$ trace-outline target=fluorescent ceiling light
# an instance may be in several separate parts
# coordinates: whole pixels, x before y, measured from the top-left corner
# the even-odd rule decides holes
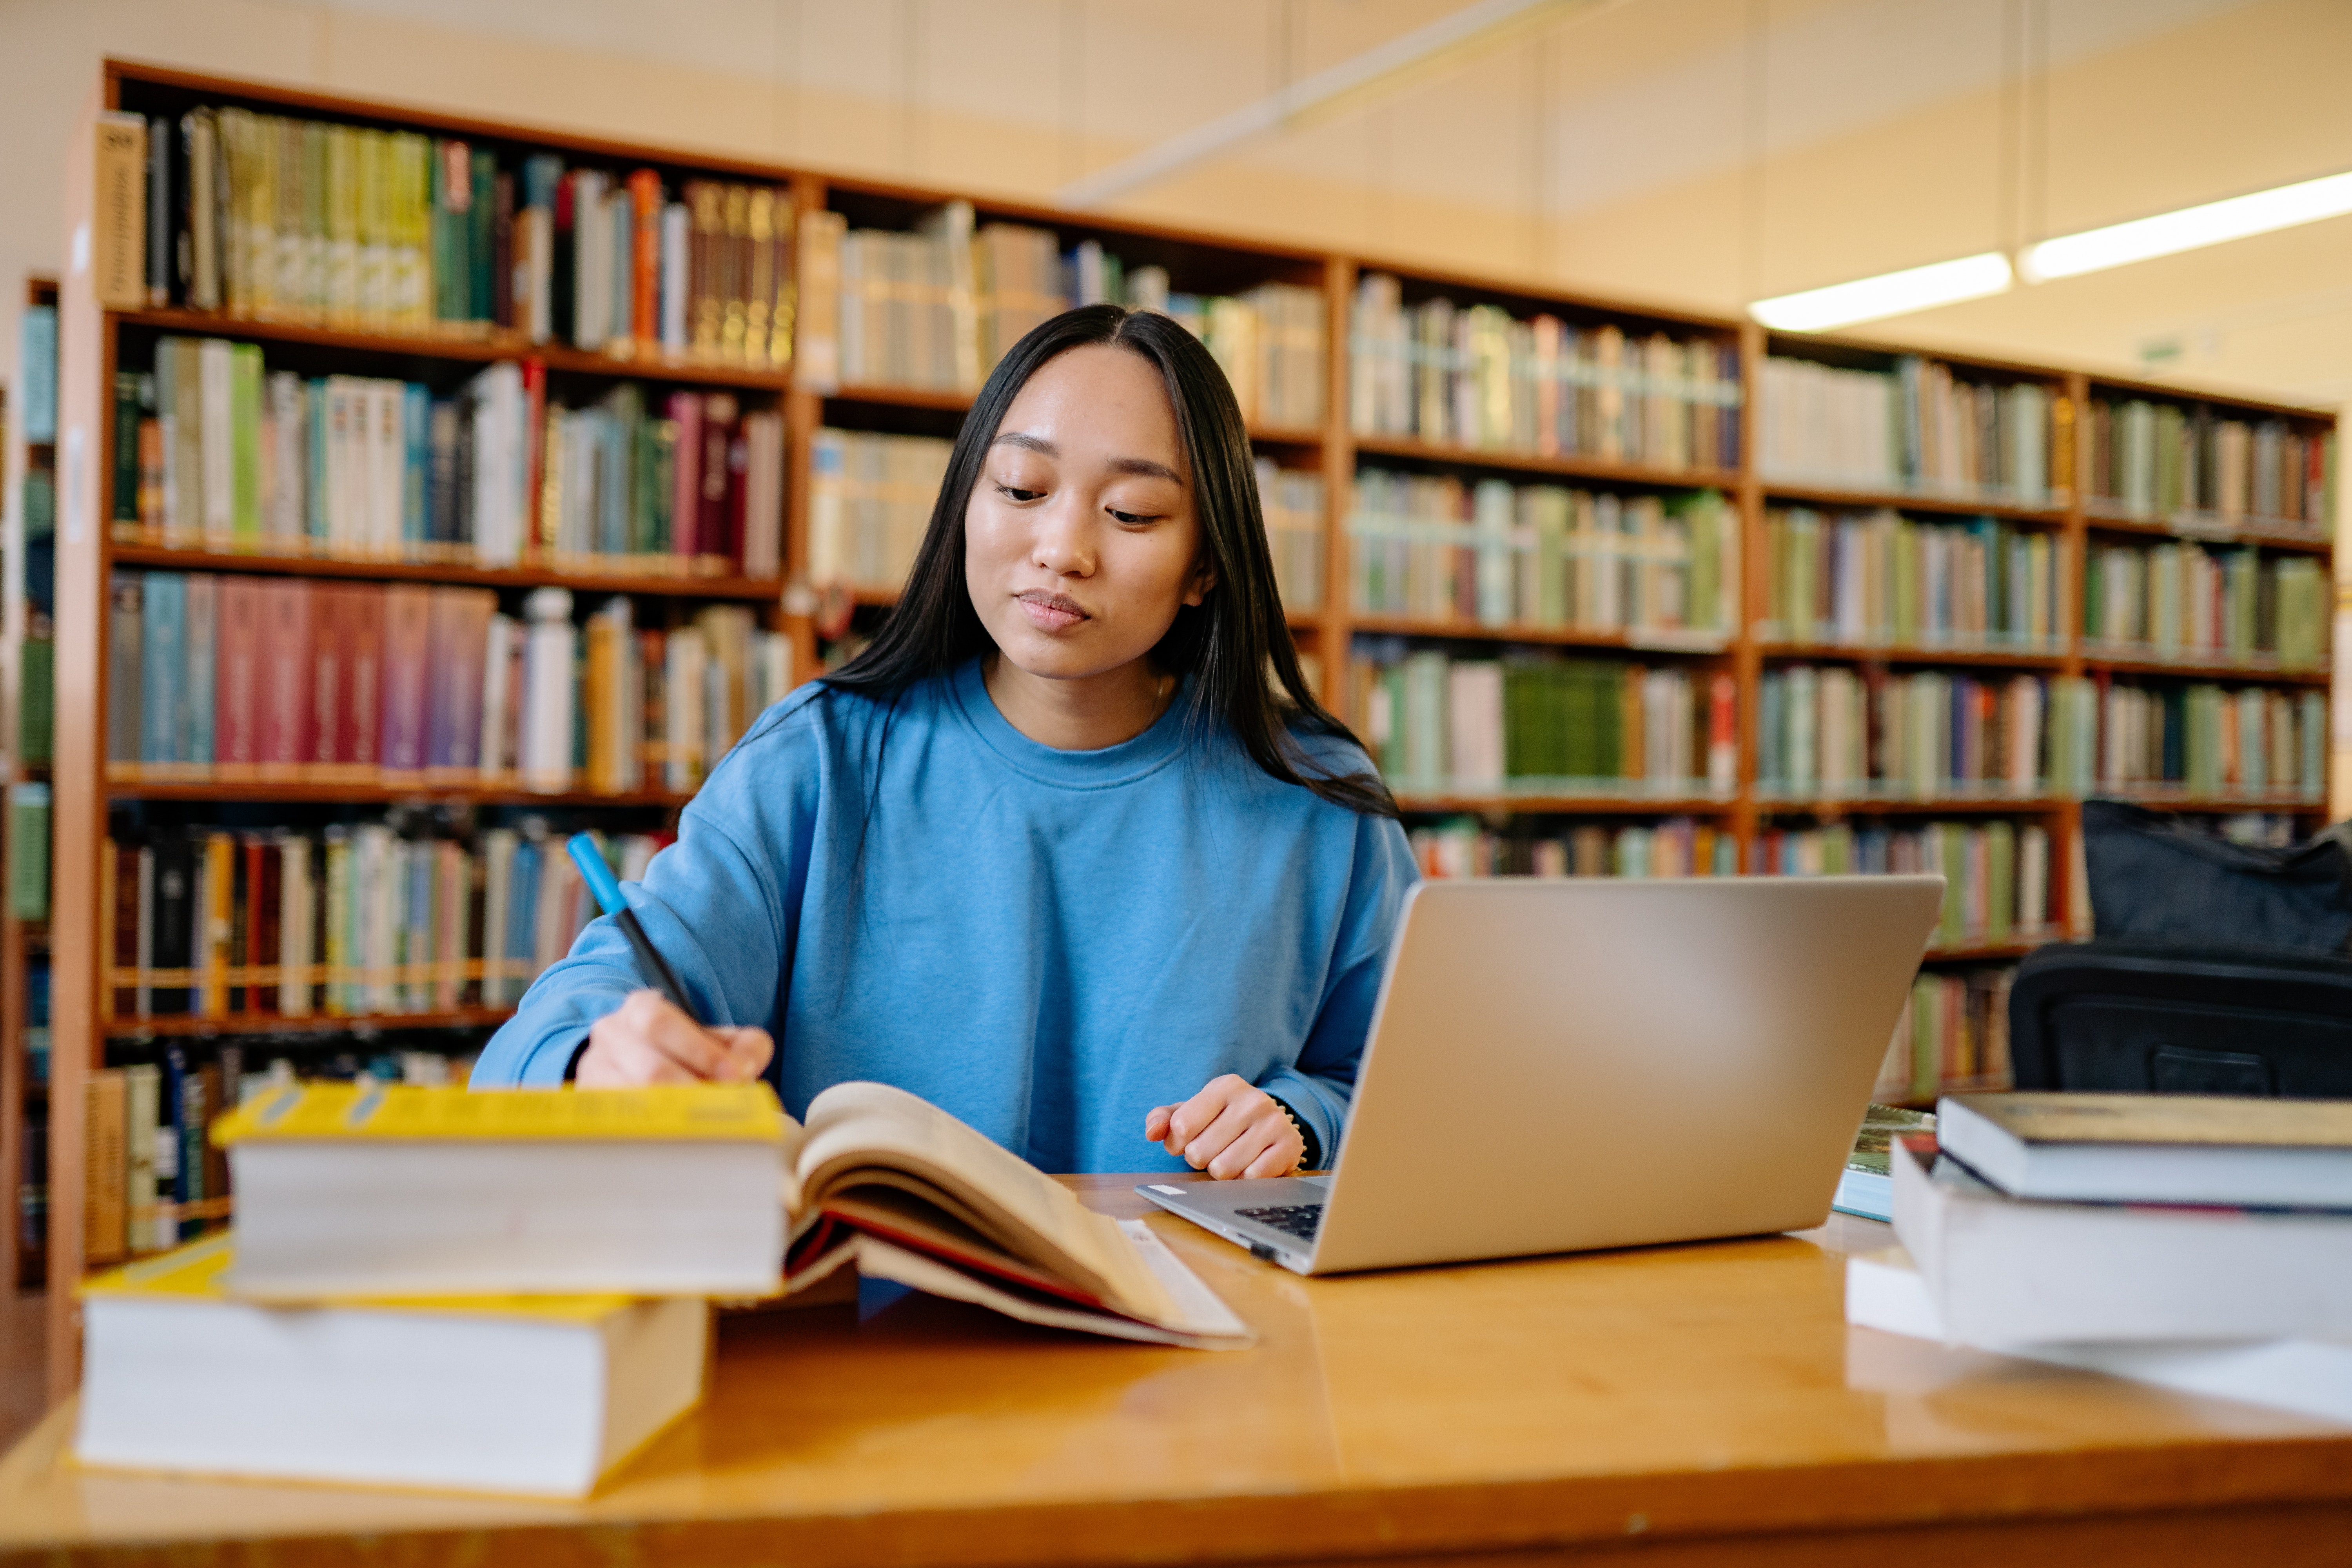
[[[2027,247],[2020,257],[2020,272],[2029,282],[2067,277],[2199,247],[2352,212],[2352,172],[2307,181],[2048,240]]]
[[[2009,288],[2013,275],[2008,258],[1998,252],[1990,252],[1760,300],[1750,305],[1749,313],[1765,327],[1790,331],[1817,331],[2001,293]]]

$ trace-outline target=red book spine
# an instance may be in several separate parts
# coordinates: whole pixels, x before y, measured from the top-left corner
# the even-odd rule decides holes
[[[726,504],[727,528],[723,538],[713,542],[715,548],[709,552],[725,557],[731,570],[740,572],[743,555],[750,480],[750,443],[740,424],[730,446],[728,497]]]
[[[430,671],[432,590],[423,584],[397,584],[385,587],[383,597],[381,748],[377,765],[386,773],[416,773],[425,767],[427,698]]]
[[[649,168],[633,172],[627,182],[634,218],[631,331],[642,353],[653,353],[659,347],[659,285],[663,195],[659,175]]]
[[[352,589],[341,584],[320,584],[311,588],[315,611],[310,619],[310,710],[301,757],[307,767],[321,770],[320,777],[330,776],[341,759],[342,710],[350,682],[345,665],[350,621],[349,598]]]
[[[261,582],[257,578],[231,575],[220,579],[215,684],[215,755],[218,777],[226,780],[250,780],[256,776],[259,757],[257,717],[261,610]]]
[[[340,704],[336,764],[373,775],[380,765],[384,590],[372,584],[350,587],[343,618],[342,696]]]
[[[311,584],[299,578],[274,579],[264,584],[260,656],[259,773],[262,778],[282,781],[297,779],[302,763],[313,756],[311,675],[316,657],[310,622]]]
[[[525,408],[525,438],[528,444],[528,465],[526,502],[521,533],[527,545],[537,539],[545,464],[546,389],[547,365],[541,358],[527,357],[520,362]],[[559,182],[559,191],[566,187],[569,182]]]
[[[670,551],[684,560],[695,555],[698,535],[702,442],[702,398],[698,394],[679,391],[669,397],[668,416],[677,427],[674,454],[674,489]]]

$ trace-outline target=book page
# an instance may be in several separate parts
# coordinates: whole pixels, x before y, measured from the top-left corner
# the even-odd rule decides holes
[[[887,1279],[930,1294],[989,1308],[1021,1321],[1141,1342],[1202,1349],[1244,1349],[1254,1338],[1244,1323],[1147,1231],[1142,1237],[1174,1276],[1190,1284],[1184,1307],[1158,1321],[1143,1321],[1081,1307],[1046,1302],[997,1285],[947,1264],[866,1235],[855,1240],[862,1277]],[[1154,1269],[1155,1284],[1162,1277]]]
[[[809,1107],[805,1136],[795,1164],[804,1210],[822,1205],[831,1189],[873,1179],[876,1169],[895,1170],[935,1183],[945,1195],[961,1203],[964,1218],[1010,1251],[1064,1275],[1072,1283],[1117,1310],[1148,1321],[1165,1321],[1176,1309],[1165,1288],[1111,1220],[1085,1208],[1069,1190],[962,1122],[913,1094],[878,1082],[837,1084],[818,1095]]]

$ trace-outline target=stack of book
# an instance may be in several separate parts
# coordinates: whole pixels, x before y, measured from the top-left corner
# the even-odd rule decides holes
[[[1467,485],[1452,476],[1418,476],[1370,468],[1358,470],[1349,527],[1355,608],[1370,615],[1628,635],[1664,644],[1719,647],[1738,623],[1738,517],[1717,491],[1622,495],[1486,479]]]
[[[563,956],[596,911],[569,858],[538,817],[464,837],[419,812],[393,818],[331,825],[320,829],[126,828],[103,845],[100,943],[110,956],[107,1014],[118,1022],[194,1016],[258,1031],[289,1018],[446,1014],[510,1006],[541,969]],[[669,836],[625,834],[599,839],[617,877],[638,879]]]
[[[1930,940],[1938,948],[1996,946],[2041,938],[2052,924],[2049,834],[2041,824],[1999,820],[1932,822],[1914,826],[1857,826],[1842,822],[1805,829],[1760,828],[1752,844],[1749,871],[1771,875],[1941,874],[1948,879],[1941,919]]]
[[[748,606],[707,605],[689,622],[666,629],[635,627],[634,601],[617,595],[575,626],[570,592],[542,587],[522,598],[520,616],[506,614],[494,589],[120,570],[113,575],[107,764],[110,779],[153,784],[286,783],[616,795],[692,791],[758,715],[790,689],[789,644],[784,634],[760,630]]]
[[[1736,782],[1736,686],[1728,673],[1644,666],[1621,660],[1521,657],[1460,660],[1435,649],[1407,653],[1401,644],[1375,643],[1351,667],[1360,675],[1356,706],[1364,734],[1392,789],[1417,794],[1593,794],[1668,798],[1730,795]]]
[[[2186,528],[2233,531],[2241,528],[2324,536],[2335,514],[2336,432],[2305,437],[2276,418],[2252,424],[2217,416],[2211,406],[2092,397],[2086,436],[2087,508],[2095,515],[2168,522]]]
[[[733,394],[674,391],[650,407],[642,386],[625,381],[585,407],[566,408],[549,402],[544,364],[536,360],[494,363],[449,396],[416,382],[268,370],[261,348],[220,338],[163,337],[155,343],[153,374],[119,372],[115,390],[114,537],[164,547],[502,567],[538,563],[567,571],[774,577],[781,574],[784,434],[779,412],[742,409]]]
[[[237,1194],[233,1232],[103,1276],[84,1287],[85,1376],[74,1454],[87,1465],[578,1497],[699,1401],[708,1373],[711,1299],[772,1298],[859,1274],[974,1303],[1034,1324],[1166,1345],[1223,1348],[1248,1344],[1250,1330],[1141,1226],[1087,1211],[1069,1191],[925,1101],[878,1083],[834,1086],[794,1124],[764,1083],[470,1095],[457,1089],[291,1083],[267,1087],[215,1129],[213,1155],[225,1149]]]
[[[2282,669],[2318,669],[2326,658],[2327,586],[2318,561],[2310,555],[2264,556],[2251,547],[2226,551],[2182,542],[2146,545],[2094,542],[2086,550],[2082,634],[2087,652],[2097,658],[2165,662],[2246,665],[2274,662]]]
[[[1663,331],[1632,339],[1614,322],[1580,330],[1546,312],[1522,321],[1494,303],[1462,306],[1442,294],[1406,306],[1403,283],[1394,276],[1369,272],[1360,279],[1353,309],[1349,417],[1356,435],[1550,457],[1583,458],[1666,469],[1733,468],[1738,464],[1739,371],[1736,344],[1707,337],[1678,338]]]
[[[1767,668],[1759,683],[1758,786],[1760,795],[1790,799],[1932,798],[1969,796],[2032,797],[2043,793],[2049,774],[2046,681],[2030,674],[1989,679],[1928,670],[1898,675],[1876,665],[1794,665]]]
[[[2050,531],[2014,527],[1987,519],[1939,525],[1908,519],[1890,510],[1825,517],[1811,510],[1793,508],[1766,512],[1767,602],[1761,637],[1769,641],[1940,650],[2056,653],[2061,648],[2063,550]]]
[[[2072,484],[2071,405],[2036,382],[2000,384],[1963,382],[1939,363],[1906,354],[1887,372],[1844,368],[1777,355],[1763,362],[1758,462],[1767,480],[1998,501],[2033,507],[2055,506]]]
[[[1420,870],[1428,878],[1512,876],[1665,878],[1737,874],[1737,837],[1714,824],[1686,816],[1671,817],[1655,824],[1614,826],[1589,822],[1554,835],[1525,824],[1511,831],[1498,831],[1466,815],[1410,830],[1409,838]]]
[[[106,301],[118,309],[145,303],[375,332],[504,332],[623,356],[657,356],[780,369],[789,365],[793,341],[793,204],[783,190],[695,179],[673,187],[654,169],[566,168],[563,159],[416,133],[199,106],[178,117],[127,121],[142,155],[122,189],[144,212],[143,300]]]
[[[2274,1405],[2340,1421],[2352,1418],[2352,1109],[2340,1102],[2150,1095],[2018,1093],[1949,1097],[1939,1102],[1934,1134],[1902,1137],[1892,1151],[1893,1220],[1901,1247],[1849,1259],[1845,1310],[1850,1323],[2145,1380],[2179,1391]]]

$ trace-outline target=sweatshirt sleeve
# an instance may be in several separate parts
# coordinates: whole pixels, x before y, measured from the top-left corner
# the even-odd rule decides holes
[[[731,751],[681,815],[678,838],[654,857],[642,881],[621,884],[625,896],[650,942],[670,963],[699,1018],[717,1026],[758,1026],[775,1033],[821,774],[821,735],[814,722],[792,720],[813,703],[781,704]],[[572,1058],[596,1019],[617,1008],[629,994],[653,983],[639,971],[625,938],[611,917],[601,915],[585,927],[566,956],[542,972],[485,1048],[470,1082],[480,1088],[542,1087],[562,1083]]]
[[[1333,967],[1318,1016],[1293,1067],[1280,1068],[1261,1078],[1256,1087],[1287,1103],[1314,1130],[1324,1165],[1335,1163],[1388,956],[1407,893],[1420,877],[1402,826],[1391,817],[1360,816],[1355,854],[1338,951],[1345,956]]]

